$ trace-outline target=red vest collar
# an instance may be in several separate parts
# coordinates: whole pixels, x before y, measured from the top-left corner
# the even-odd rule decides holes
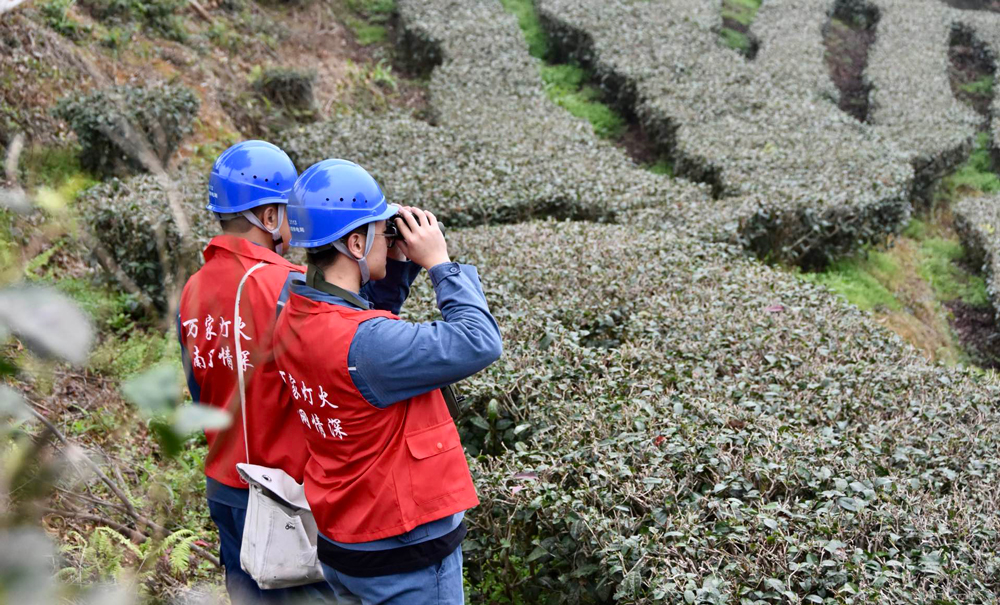
[[[373,309],[361,309],[351,306],[350,307],[326,301],[315,300],[296,291],[294,285],[285,309],[294,309],[295,312],[313,315],[329,313],[335,313],[347,318],[352,319],[363,316],[365,319],[376,316],[383,316],[398,319],[398,317],[390,312]]]
[[[292,263],[268,248],[258,245],[242,237],[226,234],[215,236],[204,249],[203,254],[206,262],[212,259],[219,250],[225,250],[242,257],[257,261],[262,261],[271,264],[284,267],[297,272],[306,272],[304,267]]]

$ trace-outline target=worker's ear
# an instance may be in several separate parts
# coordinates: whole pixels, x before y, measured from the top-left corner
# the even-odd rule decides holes
[[[278,218],[279,218],[277,206],[272,204],[265,207],[260,217],[261,222],[269,229],[276,229],[278,226]]]
[[[353,254],[356,259],[360,259],[364,256],[365,242],[365,236],[359,233],[355,232],[350,234],[347,240],[347,249]]]

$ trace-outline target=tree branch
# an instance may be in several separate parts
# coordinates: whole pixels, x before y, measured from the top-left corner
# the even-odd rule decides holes
[[[211,24],[214,24],[214,21],[211,16],[203,6],[196,0],[188,0],[193,9],[204,19]]]
[[[99,505],[106,504],[120,510],[130,517],[136,524],[146,527],[153,532],[163,535],[168,535],[170,531],[140,514],[135,509],[120,488],[102,471],[98,465],[88,458],[84,457],[90,467],[115,495],[122,502],[123,506],[116,505],[87,497],[85,499],[96,501]],[[29,407],[30,412],[43,423],[49,431],[67,447],[74,446],[69,441],[55,426],[51,421],[35,410]],[[219,559],[206,550],[192,543],[191,550],[217,567],[222,566]],[[118,527],[125,528],[129,534],[134,533],[149,538],[150,536],[124,526],[108,519],[106,524],[124,534]],[[103,522],[104,518],[91,515],[94,522]],[[42,508],[50,511],[54,514],[61,514],[65,512]],[[81,497],[81,495],[70,492],[66,492],[71,495]]]
[[[136,530],[110,519],[89,513],[55,509],[47,507],[40,507],[37,509],[46,515],[54,515],[88,521],[109,527],[126,536],[134,542],[138,544],[143,542],[150,537]]]

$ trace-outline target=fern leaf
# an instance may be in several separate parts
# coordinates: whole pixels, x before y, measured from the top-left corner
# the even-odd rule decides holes
[[[192,534],[177,543],[171,551],[169,558],[171,570],[176,574],[187,572],[190,566],[191,547],[194,541],[197,540],[197,536]]]
[[[113,547],[112,542],[116,542],[141,559],[143,554],[139,547],[135,545],[132,541],[122,534],[115,530],[107,527],[101,527],[94,531],[95,533],[100,532],[108,538],[108,545]]]

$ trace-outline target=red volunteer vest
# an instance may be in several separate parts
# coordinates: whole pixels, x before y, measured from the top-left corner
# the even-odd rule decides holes
[[[235,468],[236,463],[247,461],[238,390],[234,338],[241,333],[241,346],[244,353],[248,439],[251,463],[281,469],[301,482],[308,453],[301,441],[301,432],[291,424],[295,420],[285,409],[289,404],[289,395],[274,363],[272,340],[278,299],[290,271],[304,272],[305,268],[292,264],[273,251],[236,236],[223,235],[213,238],[204,251],[206,262],[185,284],[180,303],[180,336],[190,358],[193,375],[201,390],[201,403],[230,410],[233,419],[230,427],[221,431],[205,431],[209,449],[205,466],[207,476],[231,487],[246,488]],[[242,292],[240,313],[244,326],[233,325],[236,292],[240,281],[250,268],[262,261],[268,265],[257,270],[247,279]]]
[[[374,317],[399,318],[389,312],[365,311],[314,301],[292,293],[275,330],[274,345],[278,366],[292,391],[292,415],[301,424],[310,455],[305,471],[305,493],[321,533],[337,542],[354,543],[376,540],[402,534],[420,525],[475,507],[479,503],[459,436],[439,389],[380,409],[366,401],[355,386],[348,368],[348,353],[359,324]]]

